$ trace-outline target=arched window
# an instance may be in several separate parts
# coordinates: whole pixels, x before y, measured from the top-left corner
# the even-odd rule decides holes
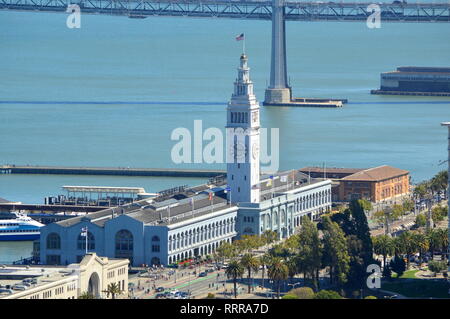
[[[47,236],[47,249],[61,249],[61,241],[60,236],[56,233],[52,233]]]
[[[115,257],[118,258],[127,258],[129,259],[131,264],[132,264],[133,254],[133,236],[131,232],[123,229],[117,232],[115,238]]]
[[[77,249],[80,250],[85,250],[86,248],[86,236],[82,236],[82,234],[79,234],[77,238]],[[88,250],[94,250],[95,248],[95,239],[94,235],[90,232],[88,232],[87,239],[88,246]]]

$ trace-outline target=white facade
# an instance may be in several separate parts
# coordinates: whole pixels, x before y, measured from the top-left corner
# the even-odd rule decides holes
[[[0,299],[75,299],[84,293],[88,292],[97,298],[112,298],[112,295],[105,292],[110,284],[116,284],[124,296],[128,294],[128,265],[129,261],[125,259],[110,259],[98,256],[94,253],[88,253],[79,264],[71,264],[64,268],[60,268],[41,266],[30,268],[19,266],[8,269],[9,276],[35,278],[36,282],[35,284],[23,291],[17,291],[8,295],[0,295]]]
[[[253,92],[253,84],[249,77],[248,57],[243,53],[240,58],[240,66],[238,69],[238,77],[234,84],[234,92],[228,105],[227,112],[227,123],[226,127],[227,135],[227,183],[231,190],[228,198],[234,203],[245,202],[257,203],[260,199],[259,189],[260,163],[260,158],[259,154],[260,148],[260,122],[259,105]]]

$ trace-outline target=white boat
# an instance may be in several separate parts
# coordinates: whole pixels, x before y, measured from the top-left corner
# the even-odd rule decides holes
[[[16,219],[8,219],[0,220],[0,241],[31,241],[39,238],[40,234],[40,228],[45,225],[34,220],[26,215],[19,213],[13,213],[16,215]]]

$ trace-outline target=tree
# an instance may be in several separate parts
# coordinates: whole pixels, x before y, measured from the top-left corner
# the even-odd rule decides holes
[[[386,260],[388,256],[392,256],[395,252],[394,244],[392,239],[390,236],[386,235],[379,235],[381,236],[374,237],[372,238],[374,250],[375,253],[383,256],[383,267],[387,266],[386,265]]]
[[[110,283],[107,287],[107,288],[104,292],[106,293],[108,298],[109,298],[110,293],[113,300],[114,298],[115,300],[116,295],[118,295],[122,293],[122,291],[117,283]]]
[[[234,288],[234,295],[236,299],[237,297],[237,280],[243,276],[245,270],[244,269],[241,264],[241,263],[236,260],[232,260],[228,265],[228,266],[225,273],[226,273],[228,279],[232,279],[233,280]]]
[[[382,276],[384,278],[390,281],[392,278],[392,273],[390,265],[388,264],[389,265],[385,265],[383,269]]]
[[[274,242],[278,239],[277,233],[275,231],[271,230],[267,230],[263,232],[262,237],[264,241],[266,244],[270,244]]]
[[[403,208],[404,211],[406,212],[410,212],[414,210],[415,204],[412,200],[408,199],[407,199],[405,200],[404,200],[402,204]]]
[[[413,231],[412,236],[413,245],[417,247],[419,251],[419,257],[422,261],[423,253],[429,250],[429,246],[430,246],[429,242],[429,238],[425,234],[418,232],[414,232]]]
[[[418,247],[415,245],[414,240],[415,239],[410,231],[404,231],[397,237],[396,238],[398,248],[400,249],[402,253],[406,254],[407,258],[407,269],[409,269],[411,255],[412,255],[418,251]]]
[[[301,288],[296,288],[289,291],[288,294],[295,295],[296,295],[298,299],[314,299],[314,294],[315,296],[314,290],[309,287],[299,287]]]
[[[252,271],[257,272],[260,266],[258,258],[257,258],[251,254],[247,253],[241,259],[241,264],[248,272],[248,292],[250,295],[251,291],[251,275]]]
[[[262,285],[264,288],[264,279],[265,271],[266,267],[270,264],[273,257],[268,253],[266,253],[259,257],[259,262],[262,267]]]
[[[335,291],[331,290],[322,290],[315,294],[314,299],[342,299],[341,295]]]
[[[422,227],[426,226],[427,222],[426,216],[423,214],[418,214],[416,217],[415,222],[418,227]]]
[[[321,268],[323,251],[322,244],[319,236],[319,232],[315,224],[306,216],[302,221],[302,227],[298,236],[298,251],[296,260],[297,262],[297,268],[299,272],[303,272],[304,274],[308,274],[311,279],[314,290],[318,292],[319,272]]]
[[[79,295],[78,299],[96,299],[94,295],[92,293],[88,292],[83,292],[83,293]]]
[[[280,299],[299,299],[298,296],[297,296],[293,294],[289,294],[289,293],[285,295]]]
[[[208,293],[207,297],[205,298],[208,299],[215,299],[215,294],[211,293]]]
[[[274,258],[269,266],[268,271],[268,277],[276,283],[277,291],[277,297],[279,300],[280,296],[281,282],[287,279],[288,277],[289,271],[287,266],[283,261],[281,258]]]
[[[377,297],[373,296],[367,296],[363,299],[379,299]]]
[[[428,265],[429,270],[433,272],[434,274],[435,277],[437,272],[438,273],[439,273],[447,269],[447,265],[446,262],[442,261],[430,261]]]
[[[224,242],[219,246],[215,252],[215,255],[218,260],[225,261],[225,259],[236,257],[237,253],[237,251],[236,246],[231,243],[227,242]]]
[[[406,269],[406,265],[404,259],[396,255],[392,261],[390,262],[389,267],[397,274],[397,278],[399,278],[402,276]]]
[[[449,207],[445,206],[438,205],[432,209],[432,218],[434,222],[439,222],[445,219],[445,217],[447,217],[448,212],[448,208]]]
[[[323,230],[324,228],[323,243],[324,250],[323,257],[323,264],[330,267],[330,282],[332,285],[335,281],[340,285],[344,284],[347,280],[347,275],[349,271],[349,266],[350,258],[348,251],[347,242],[344,233],[340,228],[338,224],[332,221],[328,216],[323,216]]]

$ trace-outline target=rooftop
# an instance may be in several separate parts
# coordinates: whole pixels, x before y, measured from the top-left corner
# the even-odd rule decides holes
[[[302,172],[323,173],[327,173],[334,174],[332,173],[349,174],[353,174],[366,169],[362,168],[348,168],[328,167],[304,167],[298,170]]]
[[[346,181],[380,181],[400,176],[404,175],[409,174],[409,171],[400,169],[386,165],[377,167],[366,169],[340,179]]]

